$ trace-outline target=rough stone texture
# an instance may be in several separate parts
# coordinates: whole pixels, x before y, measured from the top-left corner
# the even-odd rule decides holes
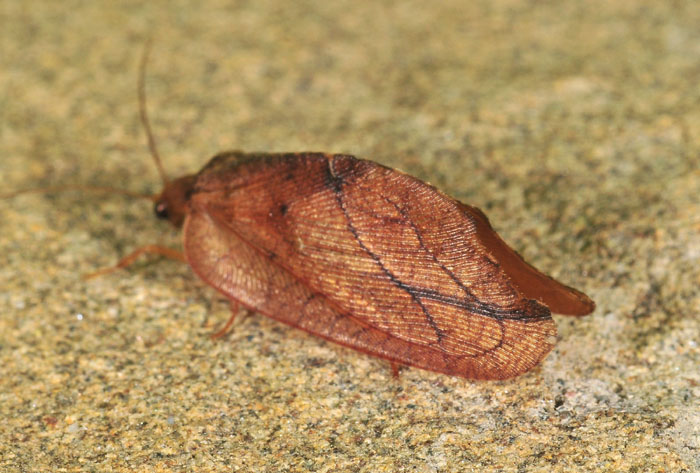
[[[240,319],[225,340],[211,341],[208,336],[228,317],[228,305],[180,263],[146,260],[124,271],[85,282],[80,275],[111,264],[136,246],[152,243],[178,246],[178,234],[153,218],[150,203],[80,191],[0,199],[0,471],[228,471],[281,472],[616,471],[700,471],[700,86],[700,2],[688,1],[443,1],[235,2],[211,0],[195,2],[7,1],[0,8],[0,171],[4,191],[51,185],[111,185],[138,191],[157,191],[158,181],[138,122],[135,85],[138,56],[148,35],[156,39],[147,79],[154,129],[171,173],[196,170],[220,149],[347,152],[405,170],[486,211],[502,235],[538,267],[590,294],[599,304],[593,317],[557,318],[561,341],[540,368],[513,381],[476,383],[408,368],[395,381],[386,363],[321,341],[257,315]]]

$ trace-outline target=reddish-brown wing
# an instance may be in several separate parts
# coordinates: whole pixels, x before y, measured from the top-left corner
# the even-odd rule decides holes
[[[185,228],[185,252],[194,270],[221,292],[266,315],[356,349],[408,365],[476,379],[499,379],[518,375],[534,367],[552,348],[556,330],[547,307],[525,297],[512,274],[521,274],[523,265],[538,274],[515,254],[515,259],[498,247],[493,254],[483,236],[493,232],[484,217],[415,178],[373,163],[342,155],[330,156],[320,154],[248,155],[233,153],[219,156],[200,172],[190,203],[190,213]],[[543,276],[557,292],[569,289]],[[503,264],[498,257],[509,256]]]

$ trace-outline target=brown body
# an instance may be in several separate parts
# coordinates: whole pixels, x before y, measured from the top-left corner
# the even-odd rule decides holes
[[[561,284],[534,269],[502,241],[481,211],[452,199],[431,186],[398,171],[350,156],[315,153],[281,154],[248,154],[234,152],[218,154],[195,176],[188,176],[168,183],[156,203],[156,212],[176,225],[183,224],[185,258],[197,275],[231,300],[277,320],[348,347],[400,364],[472,379],[503,379],[522,374],[538,364],[555,345],[556,328],[549,311],[577,316],[592,312],[595,304],[584,294]]]

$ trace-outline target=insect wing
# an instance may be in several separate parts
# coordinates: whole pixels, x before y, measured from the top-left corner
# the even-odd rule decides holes
[[[246,246],[246,260],[257,254],[257,266],[245,269],[257,280],[244,290],[259,293],[251,306],[270,316],[276,309],[262,310],[260,301],[278,297],[274,291],[293,283],[296,292],[280,299],[286,301],[279,310],[289,310],[289,300],[303,301],[318,298],[337,315],[357,321],[357,327],[384,335],[373,341],[369,349],[349,332],[341,329],[333,318],[327,319],[333,329],[319,335],[369,353],[417,367],[477,379],[497,379],[515,376],[532,368],[553,348],[556,329],[546,306],[524,296],[479,238],[479,221],[460,204],[421,181],[376,164],[341,155],[308,154],[304,155],[267,155],[233,164],[229,176],[218,162],[216,175],[202,171],[198,194],[192,197],[193,219],[209,218],[208,227],[216,227],[222,241],[235,237],[240,240],[235,248],[209,248],[210,253],[238,258],[241,247]],[[207,268],[198,268],[197,257],[187,244],[185,250],[195,270],[219,289],[223,283],[205,275]],[[284,274],[286,280],[270,284],[268,273]],[[287,322],[318,334],[318,328]],[[242,282],[230,277],[230,287]],[[188,230],[185,241],[192,240]]]
[[[377,347],[391,347],[395,353],[400,353],[402,341],[367,325],[331,304],[325,296],[314,292],[278,265],[271,264],[267,256],[242,240],[229,230],[217,224],[207,213],[194,209],[187,217],[184,227],[184,247],[186,256],[193,270],[206,282],[227,296],[248,307],[280,321],[342,344],[378,356],[383,356]],[[394,361],[404,361],[397,354]]]

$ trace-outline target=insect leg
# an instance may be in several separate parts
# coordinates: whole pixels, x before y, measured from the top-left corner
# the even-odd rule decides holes
[[[232,325],[238,313],[240,306],[238,302],[230,298],[229,302],[231,310],[231,315],[229,319],[221,329],[214,333],[209,336],[213,340],[223,337],[228,331]]]
[[[181,252],[170,248],[154,245],[146,245],[135,250],[131,253],[123,258],[114,266],[101,269],[83,276],[84,279],[89,279],[107,274],[108,274],[121,268],[125,268],[130,265],[139,257],[144,254],[156,254],[171,259],[183,262],[186,262],[185,255]]]
[[[401,365],[395,362],[391,361],[390,360],[390,364],[393,378],[397,380],[399,379],[400,369],[401,369]]]

